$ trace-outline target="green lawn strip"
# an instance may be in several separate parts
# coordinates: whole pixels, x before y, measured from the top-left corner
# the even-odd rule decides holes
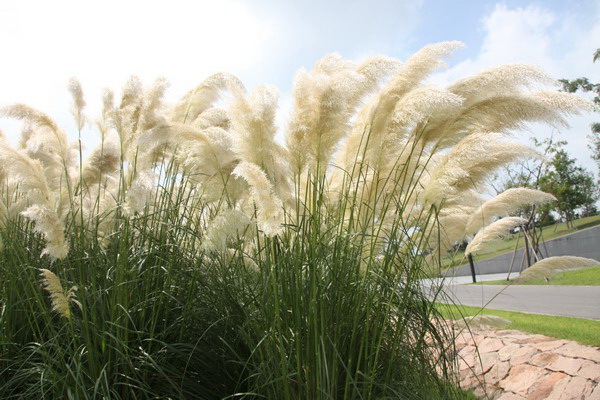
[[[547,226],[542,228],[542,237],[544,242],[568,234],[600,224],[600,215],[580,219],[573,221],[575,228],[569,229],[564,222]],[[518,234],[513,234],[507,236],[491,245],[489,250],[477,254],[474,258],[476,262],[491,258],[505,253],[514,251]],[[468,262],[462,251],[458,251],[449,254],[441,260],[442,267],[448,268],[460,266]],[[517,249],[524,247],[524,241],[521,236]],[[516,260],[518,263],[520,260]]]
[[[561,285],[584,286],[600,286],[600,267],[592,267],[589,268],[560,272],[553,276],[547,281],[543,279],[537,279],[525,282],[500,280],[494,281],[479,282],[474,284],[493,285],[504,285],[508,284],[521,285]]]
[[[510,320],[511,324],[506,329],[513,329],[528,333],[541,334],[561,339],[573,340],[581,344],[593,346],[600,346],[600,321],[577,318],[523,313],[510,311],[487,309],[482,309],[478,307],[450,305],[437,303],[437,308],[445,318],[454,319],[459,319],[463,316],[470,316],[482,314],[498,316]]]

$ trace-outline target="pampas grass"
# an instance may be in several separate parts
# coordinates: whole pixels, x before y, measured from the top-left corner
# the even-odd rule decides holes
[[[42,285],[50,297],[52,306],[52,310],[69,320],[71,320],[71,314],[70,303],[73,302],[78,303],[75,299],[75,292],[77,289],[76,285],[67,290],[64,290],[58,276],[49,270],[45,269],[40,269],[40,275],[42,278]]]
[[[552,195],[538,190],[527,188],[510,188],[484,203],[476,210],[471,214],[465,228],[466,234],[470,234],[489,224],[494,217],[506,217],[517,211],[522,207],[526,205],[541,205],[557,199]]]
[[[487,226],[479,231],[468,245],[465,250],[466,255],[483,251],[493,241],[506,235],[513,229],[519,226],[525,225],[528,221],[526,219],[518,217],[506,217],[508,218],[503,218]]]
[[[316,62],[311,71],[300,70],[294,79],[293,106],[284,128],[284,145],[276,139],[278,90],[264,84],[248,91],[236,77],[221,72],[208,78],[171,107],[162,100],[168,84],[161,78],[148,87],[132,76],[118,98],[106,91],[100,116],[95,120],[101,142],[83,159],[83,143],[68,143],[67,136],[49,116],[23,105],[4,107],[0,115],[25,122],[19,150],[0,139],[1,206],[0,297],[0,391],[7,398],[215,399],[222,398],[320,399],[461,398],[461,394],[449,381],[453,365],[450,333],[418,282],[443,251],[481,227],[466,252],[473,253],[525,220],[508,216],[488,225],[496,217],[509,215],[522,205],[549,201],[550,195],[517,188],[486,202],[482,198],[487,178],[497,169],[521,157],[534,157],[536,152],[506,137],[532,120],[562,125],[565,116],[590,108],[585,100],[536,90],[547,78],[534,67],[519,65],[494,68],[443,89],[424,82],[462,43],[448,42],[427,46],[403,63],[386,57],[372,57],[359,64],[333,53]],[[79,131],[89,121],[81,85],[72,80],[73,114]],[[65,291],[57,275],[79,286],[80,312],[71,313],[72,291]],[[52,307],[63,319],[48,313],[47,294]],[[42,270],[45,292],[37,284]]]
[[[424,190],[424,196],[427,201],[439,204],[445,199],[454,197],[469,189],[480,191],[484,188],[483,184],[493,171],[497,170],[500,166],[508,164],[521,158],[534,157],[538,154],[532,149],[520,143],[503,141],[503,135],[496,133],[474,133],[461,140],[448,154],[444,156],[440,162],[431,169],[431,177]]]
[[[284,216],[282,208],[282,201],[274,192],[273,187],[264,171],[258,165],[247,162],[240,162],[232,172],[234,176],[242,178],[248,183],[249,187],[250,199],[252,200],[252,204],[256,209],[256,220],[259,228],[268,236],[272,236],[281,233],[284,220]]]
[[[546,258],[537,262],[523,272],[516,278],[513,280],[520,282],[524,282],[537,279],[547,279],[556,273],[556,272],[589,267],[600,266],[600,262],[596,260],[582,257],[572,256],[556,256]]]

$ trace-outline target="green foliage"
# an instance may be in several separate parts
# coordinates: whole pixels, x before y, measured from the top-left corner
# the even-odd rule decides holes
[[[581,217],[596,215],[595,202],[598,198],[598,186],[594,179],[592,174],[576,164],[576,160],[572,158],[564,149],[565,141],[555,141],[552,137],[541,141],[535,138],[532,139],[536,148],[542,149],[543,159],[525,161],[507,168],[505,180],[501,182],[498,191],[503,191],[509,188],[518,187],[526,187],[538,189],[552,194],[557,198],[556,202],[546,204],[536,208],[536,214],[532,222],[537,226],[546,226],[556,222],[550,212],[555,211],[566,221],[571,222],[576,216]],[[531,206],[523,206],[519,215],[528,218],[533,210]]]
[[[563,90],[567,92],[574,93],[580,90],[584,92],[591,92],[595,95],[593,100],[596,104],[600,104],[600,83],[591,83],[588,78],[582,77],[574,80],[560,79],[559,81],[562,85]],[[592,152],[592,158],[596,161],[600,172],[600,123],[592,123],[591,128],[591,133],[588,137],[590,141],[589,147]],[[596,49],[593,58],[593,62],[596,62],[600,57],[600,49]]]
[[[556,211],[566,220],[568,224],[575,219],[577,210],[581,209],[582,216],[594,215],[596,213],[594,204],[598,197],[598,188],[591,174],[581,167],[576,165],[574,159],[570,157],[566,151],[560,149],[555,152],[548,170],[540,179],[539,185],[542,190],[552,194],[557,198],[556,207]]]
[[[453,343],[430,300],[418,288],[426,263],[411,247],[390,241],[382,253],[371,248],[372,228],[359,228],[354,218],[339,212],[343,207],[328,207],[324,202],[322,183],[314,182],[303,201],[295,205],[299,218],[277,237],[255,236],[252,248],[242,241],[230,241],[230,252],[207,251],[193,240],[203,234],[194,230],[196,199],[186,196],[191,180],[176,167],[168,166],[161,185],[171,189],[158,192],[149,201],[154,211],[130,216],[119,211],[110,220],[114,233],[101,243],[76,222],[77,214],[68,219],[70,251],[66,258],[52,262],[46,257],[39,258],[45,244],[44,237],[33,230],[33,224],[20,216],[1,232],[6,246],[0,257],[2,311],[0,322],[0,391],[5,399],[210,399],[235,398],[306,399],[397,398],[416,399],[463,398],[468,395],[448,383],[453,366],[443,350]],[[70,320],[55,313],[38,277],[40,268],[52,268],[67,288],[76,284],[79,306],[72,304]],[[394,237],[405,227],[401,217],[397,217],[387,233],[377,233],[382,239]],[[348,193],[338,201],[362,209]],[[415,217],[425,223],[436,216],[430,212]],[[91,228],[93,232],[106,221],[100,217]],[[370,218],[365,209],[360,216]]]
[[[586,92],[591,92],[595,94],[594,101],[595,103],[600,104],[600,84],[591,83],[588,78],[582,77],[584,78],[578,78],[573,80],[561,79],[559,81],[562,85],[563,90],[568,92],[573,93],[579,90]]]

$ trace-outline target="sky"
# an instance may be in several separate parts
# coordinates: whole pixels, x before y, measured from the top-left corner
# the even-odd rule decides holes
[[[501,64],[522,62],[538,64],[555,79],[587,77],[593,82],[600,82],[600,62],[592,63],[593,51],[600,46],[600,2],[589,0],[570,1],[406,0],[301,0],[210,1],[198,0],[102,0],[0,0],[0,104],[25,103],[50,115],[75,139],[78,134],[69,112],[70,100],[67,85],[70,77],[77,77],[82,84],[88,105],[87,112],[92,119],[98,115],[102,91],[107,86],[118,93],[130,75],[137,75],[148,85],[160,76],[171,82],[165,100],[174,102],[212,73],[226,71],[238,76],[248,88],[265,83],[277,86],[281,92],[279,121],[282,126],[291,106],[290,94],[295,71],[302,67],[310,69],[316,60],[335,51],[347,59],[359,61],[373,55],[382,54],[404,60],[426,44],[459,39],[467,45],[451,58],[446,69],[432,76],[431,83],[447,85],[458,79]],[[567,149],[588,170],[597,171],[588,147],[589,124],[600,119],[597,113],[570,118],[571,128],[554,133],[550,127],[533,125],[528,132],[517,133],[523,141],[532,135],[542,138],[551,134],[568,142]],[[0,129],[16,144],[20,124],[0,119]],[[91,124],[82,132],[83,140],[93,145],[97,138]]]

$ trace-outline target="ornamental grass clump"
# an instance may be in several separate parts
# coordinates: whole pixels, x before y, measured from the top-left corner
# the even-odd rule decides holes
[[[495,68],[442,89],[422,83],[461,43],[451,42],[427,46],[404,62],[377,56],[359,64],[331,54],[295,76],[293,108],[285,127],[285,145],[276,140],[277,89],[262,85],[248,92],[237,78],[225,73],[214,74],[173,105],[164,104],[165,80],[159,80],[147,89],[133,77],[118,96],[106,91],[99,120],[86,115],[83,92],[76,80],[69,83],[78,130],[94,121],[101,141],[85,158],[79,141],[69,144],[66,133],[48,116],[21,104],[2,108],[0,115],[25,122],[17,149],[0,139],[0,236],[4,245],[0,257],[0,391],[5,399],[211,399],[232,398],[305,399],[461,398],[462,392],[453,385],[452,337],[433,305],[436,293],[424,293],[419,281],[451,244],[515,209],[508,199],[547,201],[548,195],[525,192],[508,194],[491,203],[481,199],[486,179],[498,167],[534,152],[508,139],[511,131],[533,120],[561,125],[565,116],[592,106],[571,94],[529,91],[549,81],[536,67],[517,65]]]
[[[600,266],[600,262],[596,260],[582,257],[572,256],[556,256],[546,258],[537,262],[523,272],[514,280],[518,282],[525,282],[538,279],[548,280],[553,275],[559,272],[577,269]]]

